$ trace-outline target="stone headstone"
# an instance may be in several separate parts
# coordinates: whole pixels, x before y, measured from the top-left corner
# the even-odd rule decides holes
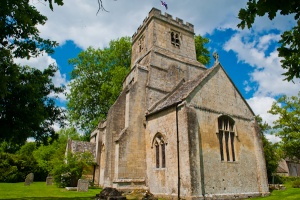
[[[25,179],[24,185],[27,186],[28,186],[33,183],[34,178],[34,174],[32,173],[31,173],[27,175]]]
[[[88,180],[80,179],[78,181],[77,187],[77,191],[80,192],[87,192],[88,191],[89,181]]]
[[[52,176],[48,176],[47,178],[46,176],[46,185],[53,185],[53,177]]]

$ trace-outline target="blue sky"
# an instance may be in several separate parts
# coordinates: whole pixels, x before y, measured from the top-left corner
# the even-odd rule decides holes
[[[61,7],[55,6],[53,12],[41,1],[34,0],[30,2],[41,12],[49,18],[46,24],[39,26],[41,36],[59,42],[60,46],[56,48],[55,54],[51,55],[45,54],[39,58],[28,60],[16,60],[16,62],[43,69],[49,64],[54,63],[58,65],[59,69],[53,80],[58,85],[67,85],[70,80],[69,72],[74,68],[68,64],[68,59],[76,57],[80,51],[84,50],[88,47],[101,48],[107,46],[110,40],[119,38],[123,36],[132,36],[153,6],[170,14],[194,25],[195,33],[209,38],[210,42],[207,46],[211,53],[217,51],[220,57],[219,59],[222,65],[255,113],[261,115],[270,125],[277,117],[266,113],[279,95],[285,94],[289,96],[298,94],[300,83],[299,79],[294,83],[283,81],[284,77],[280,74],[285,72],[280,66],[280,60],[276,49],[282,32],[292,27],[295,22],[292,16],[280,16],[271,21],[266,17],[257,18],[253,28],[243,30],[236,28],[239,21],[237,17],[239,9],[246,7],[247,0],[212,0],[208,1],[200,0],[186,0],[182,1],[176,0],[167,0],[168,10],[161,6],[159,0],[102,0],[107,12],[101,11],[96,15],[98,8],[98,1],[64,0],[65,5]],[[65,106],[67,101],[62,93],[58,102],[59,106]],[[271,135],[269,139],[274,140]],[[67,92],[71,88],[67,87]]]

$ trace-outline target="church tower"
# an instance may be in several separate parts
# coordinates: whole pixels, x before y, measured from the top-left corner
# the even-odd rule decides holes
[[[103,180],[105,186],[113,186],[120,189],[141,188],[146,188],[146,169],[145,126],[145,114],[162,99],[185,81],[191,80],[207,69],[200,63],[196,60],[196,56],[194,38],[194,29],[193,25],[189,23],[185,23],[179,18],[174,19],[168,14],[162,15],[160,10],[153,8],[143,22],[136,32],[132,37],[132,49],[131,70],[123,83],[123,90],[117,101],[109,111],[105,132],[106,145],[116,147],[105,152],[106,162],[110,162],[101,167],[105,178]]]

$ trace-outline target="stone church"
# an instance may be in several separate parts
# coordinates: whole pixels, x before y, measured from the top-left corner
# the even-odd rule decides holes
[[[153,8],[132,37],[132,48],[131,71],[124,80],[122,92],[109,111],[106,121],[100,122],[97,128],[91,133],[91,142],[96,144],[96,154],[97,164],[94,171],[94,183],[104,187],[114,187],[121,190],[144,189],[148,190],[156,196],[189,199],[244,198],[269,194],[261,136],[253,112],[219,62],[216,53],[214,66],[208,69],[196,60],[193,25],[178,18],[174,19],[167,13],[163,15],[160,10]]]

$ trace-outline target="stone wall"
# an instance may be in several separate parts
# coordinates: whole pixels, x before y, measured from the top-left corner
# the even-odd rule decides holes
[[[254,114],[221,67],[220,67],[205,81],[190,95],[189,105],[196,110],[201,141],[201,145],[203,160],[203,168],[204,180],[202,180],[205,186],[202,192],[206,195],[221,195],[239,194],[258,195],[268,193],[267,185],[266,172],[261,141],[257,136],[259,133],[255,128]],[[221,161],[220,152],[220,146],[218,136],[217,118],[221,115],[226,115],[231,117],[235,121],[236,131],[234,140],[235,156],[236,161]]]

